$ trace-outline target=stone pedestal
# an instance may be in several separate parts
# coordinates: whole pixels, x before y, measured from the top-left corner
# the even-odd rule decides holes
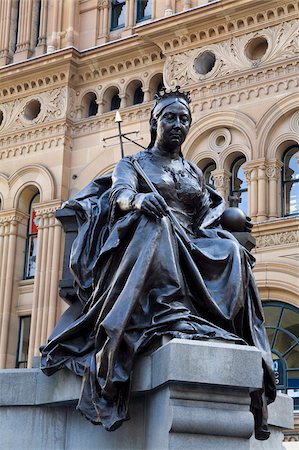
[[[270,410],[269,422],[273,433],[270,441],[260,442],[251,437],[253,430],[253,417],[249,410],[249,389],[260,387],[262,382],[261,355],[255,348],[231,344],[173,339],[150,354],[141,356],[135,365],[130,406],[131,419],[115,432],[109,433],[100,426],[93,426],[74,409],[80,392],[81,379],[67,371],[61,371],[49,378],[38,369],[0,370],[0,427],[1,445],[7,450],[19,448],[57,450],[97,449],[164,450],[168,449],[241,450],[282,449],[282,428],[292,428],[292,400],[286,396],[280,396]]]

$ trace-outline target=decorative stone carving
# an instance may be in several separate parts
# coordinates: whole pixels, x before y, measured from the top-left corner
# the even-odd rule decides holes
[[[290,21],[292,22],[283,23],[275,27],[265,29],[252,33],[237,37],[233,37],[228,41],[209,45],[200,49],[195,49],[168,57],[164,67],[164,81],[168,88],[172,88],[178,85],[183,86],[203,80],[223,76],[255,67],[259,65],[293,57],[297,55],[299,51],[299,26],[297,21]],[[267,40],[268,46],[264,55],[260,58],[252,60],[246,54],[246,47],[248,43],[258,37],[262,37]],[[211,64],[200,73],[196,67],[198,57],[206,53],[215,55],[215,62],[210,71]]]
[[[274,164],[269,166],[266,169],[266,175],[268,178],[272,178],[277,179],[279,178],[279,176],[281,168],[277,166],[279,165]]]
[[[243,169],[243,171],[246,181],[247,184],[249,184],[251,180],[251,177],[252,169]]]
[[[110,7],[109,6],[109,0],[98,0],[98,9],[100,10],[106,8]]]
[[[279,245],[284,245],[295,244],[299,242],[299,235],[298,231],[287,231],[289,232],[284,232],[271,234],[267,235],[259,236],[256,237],[256,247],[260,248],[263,247],[267,247]]]
[[[19,223],[26,225],[28,220],[28,215],[25,214],[20,211],[12,210],[8,211],[1,211],[0,214],[0,225],[5,225],[3,226],[10,224],[16,225]]]
[[[67,94],[66,87],[61,87],[32,96],[17,100],[5,103],[1,105],[1,109],[3,112],[3,120],[1,126],[1,131],[13,131],[37,124],[53,121],[64,117],[66,112],[67,98]],[[24,111],[29,102],[36,99],[40,102],[41,106],[39,114],[34,119],[30,120],[25,116]]]
[[[230,131],[226,128],[219,128],[217,129],[212,131],[209,137],[209,147],[214,151],[218,153],[227,148],[231,142],[232,137]]]
[[[217,171],[213,171],[212,173],[214,181],[215,188],[216,190],[220,188],[225,189],[228,187],[230,178],[228,173],[224,173],[225,172],[221,171],[222,173],[217,173]]]

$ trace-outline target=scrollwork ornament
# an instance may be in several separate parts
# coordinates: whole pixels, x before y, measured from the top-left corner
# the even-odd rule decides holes
[[[265,63],[271,63],[280,60],[284,60],[298,55],[299,49],[299,28],[298,21],[291,21],[274,27],[268,28],[241,36],[231,38],[230,40],[215,44],[209,45],[200,49],[195,49],[169,56],[168,57],[164,66],[164,75],[165,85],[170,88],[180,85],[182,87],[193,82],[197,82],[201,80],[206,80],[235,73],[259,66]],[[267,42],[267,48],[264,55],[257,59],[249,59],[246,55],[246,47],[248,43],[257,38],[264,38]],[[197,58],[205,52],[212,53],[215,57],[215,64],[207,73],[203,74],[196,73],[195,64]]]

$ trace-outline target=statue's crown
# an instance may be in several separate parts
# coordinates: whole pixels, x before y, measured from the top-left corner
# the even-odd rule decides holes
[[[191,101],[190,91],[184,92],[185,91],[180,91],[180,86],[176,86],[175,90],[168,90],[164,87],[161,88],[155,95],[156,104],[157,104],[164,99],[172,97],[176,97],[180,98],[190,105]]]

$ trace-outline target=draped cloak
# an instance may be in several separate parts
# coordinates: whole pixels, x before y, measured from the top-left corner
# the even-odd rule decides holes
[[[78,235],[73,244],[70,263],[81,304],[76,318],[63,329],[58,325],[50,337],[47,345],[41,348],[42,356],[41,369],[49,376],[64,366],[82,377],[82,391],[77,408],[94,424],[101,424],[109,431],[117,429],[128,416],[131,373],[136,356],[162,335],[191,339],[217,339],[256,346],[262,352],[264,376],[264,392],[269,403],[275,400],[275,386],[271,354],[265,330],[261,303],[252,273],[254,259],[229,232],[219,227],[219,219],[224,209],[224,201],[213,189],[205,185],[202,173],[190,162],[183,160],[184,170],[173,171],[159,161],[159,166],[150,151],[143,151],[133,157],[126,157],[118,163],[113,175],[96,179],[63,206],[76,212],[78,224]],[[170,217],[154,218],[135,210],[123,212],[116,205],[119,195],[151,192],[150,188],[134,164],[136,160],[163,198],[184,232],[177,228]]]

